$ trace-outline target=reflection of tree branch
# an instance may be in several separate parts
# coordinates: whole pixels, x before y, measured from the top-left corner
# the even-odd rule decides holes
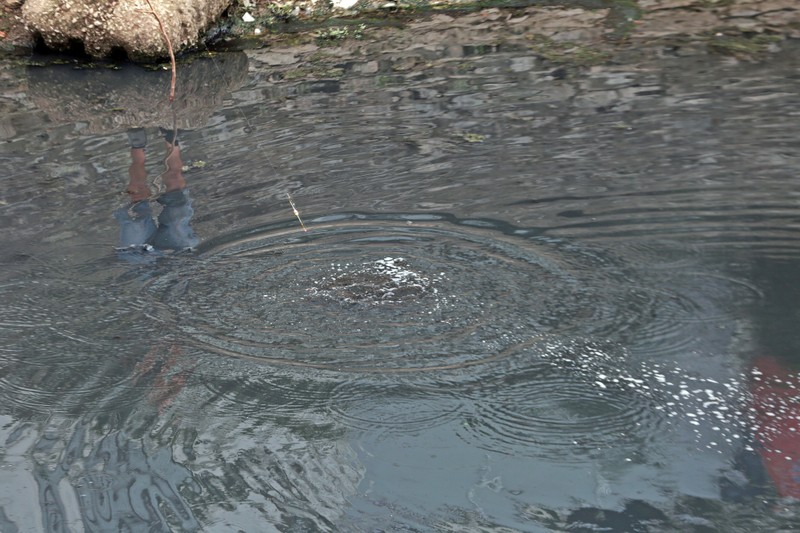
[[[176,61],[171,41],[164,28],[162,21],[154,9],[150,0],[145,0],[150,8],[149,13],[153,15],[157,22],[162,35],[167,45],[168,50],[171,62],[172,75],[169,98],[170,103],[174,101],[176,81]]]

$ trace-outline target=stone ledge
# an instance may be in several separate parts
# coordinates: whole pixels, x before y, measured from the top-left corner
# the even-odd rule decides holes
[[[40,36],[48,47],[55,49],[69,49],[75,42],[81,42],[87,54],[93,57],[107,57],[117,50],[123,50],[131,59],[168,56],[167,35],[174,50],[183,50],[197,43],[205,29],[222,14],[229,4],[229,0],[132,0],[121,2],[89,0],[26,0],[21,9],[22,19],[29,31]]]
[[[573,42],[592,47],[602,56],[625,45],[667,46],[671,43],[704,47],[712,51],[742,57],[754,57],[770,49],[774,43],[787,38],[800,38],[800,5],[794,0],[619,0],[609,9],[586,9],[577,7],[535,6],[523,7],[524,1],[498,0],[501,9],[485,7],[491,2],[484,1],[479,4],[472,0],[332,0],[298,0],[281,3],[264,0],[237,0],[220,21],[219,16],[229,0],[204,0],[209,7],[205,14],[186,7],[189,3],[179,0],[162,0],[157,10],[176,49],[185,49],[208,39],[213,32],[202,34],[202,29],[211,24],[224,28],[225,39],[245,39],[244,47],[259,47],[289,40],[299,43],[326,40],[331,43],[350,38],[360,38],[383,25],[401,25],[411,20],[433,20],[434,15],[481,11],[486,19],[532,17],[540,19],[540,34],[559,42]],[[86,50],[91,56],[104,57],[118,48],[135,59],[165,58],[166,48],[155,17],[146,12],[146,0],[122,3],[129,7],[109,14],[76,10],[78,2],[94,4],[89,0],[4,0],[0,28],[0,49],[7,51],[30,47],[37,31],[46,43],[56,48],[65,48],[78,39],[83,39]],[[104,35],[108,28],[132,28],[128,40],[112,39]],[[38,5],[48,6],[48,15],[38,19],[30,12]],[[68,14],[78,27],[78,37],[66,29]],[[40,30],[39,26],[48,28],[47,36]]]

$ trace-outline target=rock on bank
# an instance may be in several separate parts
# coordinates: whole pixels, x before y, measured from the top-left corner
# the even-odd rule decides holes
[[[175,51],[197,44],[203,31],[230,5],[230,0],[149,0],[95,0],[27,0],[22,7],[22,17],[27,27],[33,32],[40,35],[48,46],[55,49],[69,49],[76,43],[83,43],[86,52],[93,57],[104,57],[117,50],[124,50],[132,59],[143,58],[164,57],[168,55],[168,48],[153,12],[157,14]]]

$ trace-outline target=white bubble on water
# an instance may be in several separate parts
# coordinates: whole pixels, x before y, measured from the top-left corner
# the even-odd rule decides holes
[[[312,287],[308,288],[308,293],[312,296],[319,296],[345,303],[367,303],[376,304],[399,303],[407,299],[426,294],[438,295],[439,291],[433,285],[445,279],[443,275],[435,275],[431,278],[412,268],[404,257],[386,257],[372,261],[359,264],[343,263],[330,263],[331,274],[314,279]],[[436,302],[428,312],[429,314],[438,309],[448,298],[437,297]]]
[[[781,451],[770,448],[769,443],[787,432],[797,433],[800,427],[799,398],[796,392],[800,378],[796,373],[778,376],[767,374],[756,368],[746,370],[728,379],[698,376],[668,362],[642,362],[632,369],[628,366],[629,355],[619,346],[604,350],[601,346],[583,345],[577,342],[569,345],[550,344],[544,351],[543,359],[560,368],[568,368],[587,378],[587,382],[605,391],[622,388],[635,391],[671,424],[685,423],[691,426],[699,447],[716,449],[727,446],[737,446],[756,438],[761,448],[780,455]],[[787,456],[787,460],[800,461],[800,457]],[[745,443],[745,449],[752,452],[753,446]]]

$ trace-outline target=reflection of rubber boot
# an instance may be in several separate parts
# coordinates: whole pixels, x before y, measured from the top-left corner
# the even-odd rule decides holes
[[[120,247],[141,246],[147,243],[156,231],[156,227],[152,215],[152,210],[150,204],[146,201],[134,203],[131,207],[123,207],[116,210],[113,215],[120,225]]]
[[[134,128],[127,130],[127,134],[130,146],[133,149],[142,149],[146,147],[147,141],[146,131],[142,128]]]
[[[151,241],[152,245],[158,249],[183,250],[196,247],[199,241],[189,224],[194,211],[191,206],[192,202],[187,189],[182,189],[164,194],[157,199],[164,207],[158,218],[159,226]]]

